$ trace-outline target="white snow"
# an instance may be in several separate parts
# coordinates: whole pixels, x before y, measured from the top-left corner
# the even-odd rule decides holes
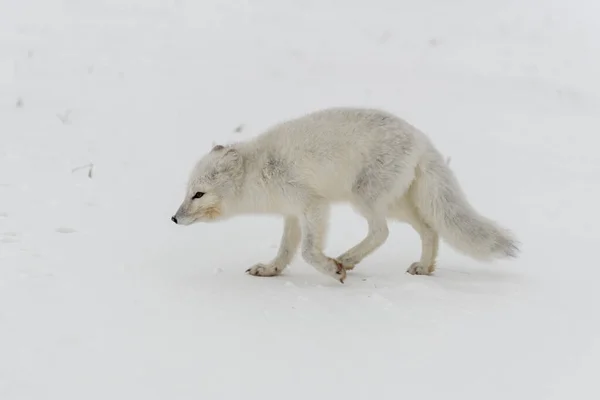
[[[0,400],[142,399],[503,399],[600,399],[597,374],[600,369],[600,265],[595,251],[600,244],[600,47],[599,2],[595,0],[414,1],[402,0],[206,0],[0,1]],[[515,231],[524,244],[520,259],[486,265],[464,257],[443,244],[435,277],[410,276],[403,271],[420,255],[419,237],[406,225],[393,224],[388,242],[356,269],[342,286],[298,259],[280,278],[255,278],[243,273],[250,266],[275,256],[282,222],[272,218],[242,217],[220,224],[179,227],[169,220],[181,200],[190,167],[215,142],[243,140],[284,119],[324,107],[343,105],[380,107],[398,114],[428,133],[451,163],[475,208]],[[365,235],[365,222],[346,207],[335,208],[326,252],[335,257]]]

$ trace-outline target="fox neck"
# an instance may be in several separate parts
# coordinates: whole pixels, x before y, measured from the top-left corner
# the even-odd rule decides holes
[[[234,183],[235,189],[228,201],[228,209],[229,213],[240,215],[247,214],[282,214],[285,210],[282,209],[282,202],[273,196],[274,191],[269,189],[269,182],[266,182],[261,173],[261,164],[259,152],[255,149],[251,142],[236,145],[236,148],[243,157],[243,170]]]

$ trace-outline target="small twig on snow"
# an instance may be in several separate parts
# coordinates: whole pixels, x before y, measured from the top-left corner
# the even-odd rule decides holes
[[[85,165],[77,167],[73,169],[72,168],[72,173],[82,169],[88,168],[88,178],[92,179],[93,177],[93,172],[94,164],[92,163],[90,163]]]

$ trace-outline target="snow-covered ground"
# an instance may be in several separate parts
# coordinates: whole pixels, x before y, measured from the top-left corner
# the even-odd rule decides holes
[[[600,50],[597,0],[422,0],[220,0],[0,0],[0,400],[193,399],[600,399],[597,374],[600,369],[600,267],[596,250],[600,243]],[[248,266],[271,259],[277,250],[282,221],[261,217],[242,217],[224,223],[181,228],[169,220],[182,198],[190,167],[213,143],[247,139],[276,122],[321,108],[342,105],[381,107],[395,113],[427,132],[450,161],[475,208],[515,231],[523,243],[523,255],[515,261],[480,264],[442,246],[437,274],[430,277],[409,276],[404,270],[419,256],[419,237],[406,225],[393,224],[388,242],[339,285],[298,258],[282,277],[257,279],[243,273]],[[326,253],[335,256],[364,237],[366,223],[346,207],[335,208]]]

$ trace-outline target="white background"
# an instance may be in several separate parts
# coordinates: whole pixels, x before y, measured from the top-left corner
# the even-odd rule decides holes
[[[470,399],[599,399],[597,372],[600,368],[600,267],[596,250],[600,244],[600,75],[600,3],[595,0],[422,0],[254,0],[239,1],[149,0],[0,0],[0,400],[140,399]],[[404,270],[420,256],[419,236],[406,225],[394,224],[386,244],[357,268],[342,285],[316,271],[299,258],[278,278],[256,278],[243,274],[250,265],[271,260],[277,250],[282,224],[277,218],[243,217],[219,224],[178,227],[169,220],[181,201],[191,165],[215,143],[248,139],[275,123],[325,106],[374,106],[393,112],[425,131],[450,162],[471,202],[481,212],[513,230],[524,244],[519,260],[484,264],[465,258],[443,244],[435,277],[409,276]],[[336,256],[364,237],[366,223],[346,207],[335,207],[326,254]],[[93,163],[92,179],[85,168],[72,170]]]

